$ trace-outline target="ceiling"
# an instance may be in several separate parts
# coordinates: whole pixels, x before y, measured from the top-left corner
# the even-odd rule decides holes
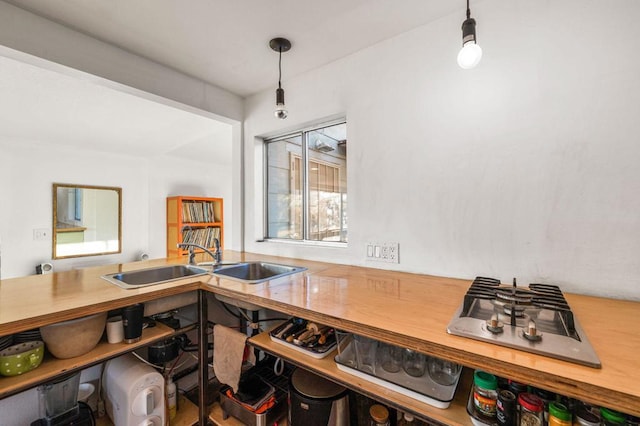
[[[164,155],[194,160],[228,163],[231,157],[231,129],[230,125],[188,112],[66,75],[0,56],[0,139],[17,142],[27,141],[59,145],[75,149],[118,153],[147,158]]]
[[[277,54],[268,47],[270,38],[280,36],[288,38],[292,43],[292,49],[283,55],[283,81],[455,12],[463,19],[465,4],[463,0],[330,0],[312,1],[290,0],[68,0],[61,1],[40,0],[7,0],[7,2],[123,49],[160,63],[244,97],[274,86],[277,81]]]
[[[464,0],[329,0],[315,1],[287,0],[61,0],[6,0],[6,2],[138,55],[215,85],[243,97],[274,87],[277,81],[277,54],[267,46],[270,39],[277,36],[289,38],[293,45],[291,50],[283,55],[283,81],[333,61],[454,12],[464,16]],[[62,74],[0,56],[0,140],[28,140],[59,144],[70,148],[123,153],[137,156],[170,155],[192,160],[231,164],[231,129],[229,125]]]

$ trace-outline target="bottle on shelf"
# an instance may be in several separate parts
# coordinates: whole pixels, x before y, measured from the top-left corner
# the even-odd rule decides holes
[[[389,410],[384,406],[379,404],[375,404],[370,407],[369,411],[370,419],[370,426],[390,426],[389,415]]]
[[[167,377],[166,389],[166,393],[167,403],[169,414],[169,419],[172,420],[176,418],[177,412],[177,391],[176,386],[171,377]]]

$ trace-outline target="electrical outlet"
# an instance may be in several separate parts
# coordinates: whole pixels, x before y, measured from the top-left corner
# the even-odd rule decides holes
[[[399,243],[389,243],[388,250],[388,254],[387,261],[391,263],[399,263]]]
[[[50,236],[49,234],[49,230],[46,228],[36,228],[38,229],[33,229],[33,240],[36,241],[48,241]]]
[[[391,263],[399,263],[399,243],[391,242],[382,243],[376,242],[367,242],[366,245],[366,255],[365,259],[368,260]]]

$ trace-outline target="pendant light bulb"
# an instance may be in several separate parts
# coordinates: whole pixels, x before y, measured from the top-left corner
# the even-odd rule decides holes
[[[272,50],[277,51],[279,55],[278,72],[279,70],[278,83],[278,87],[276,91],[276,108],[274,112],[274,116],[279,119],[286,119],[288,115],[288,112],[285,105],[284,96],[284,90],[281,86],[281,73],[282,75],[281,67],[282,53],[290,50],[291,44],[289,40],[282,38],[273,38],[269,44]]]
[[[288,115],[288,112],[285,105],[284,100],[284,91],[280,86],[276,91],[276,108],[274,114],[276,118],[281,119],[286,119]]]
[[[460,67],[464,69],[471,69],[478,65],[482,57],[482,50],[477,43],[476,36],[476,23],[475,19],[471,18],[470,15],[469,3],[467,0],[467,12],[466,10],[467,19],[462,23],[463,43],[462,48],[458,54],[457,61]]]

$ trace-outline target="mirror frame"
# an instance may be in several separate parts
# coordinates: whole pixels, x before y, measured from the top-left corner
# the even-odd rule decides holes
[[[105,255],[122,253],[122,188],[115,187],[84,185],[59,183],[53,183],[52,196],[53,213],[52,232],[52,259],[63,259],[79,257],[84,257]],[[58,256],[56,251],[57,241],[57,196],[58,188],[91,189],[116,191],[118,199],[118,250],[114,251],[90,253],[84,253],[75,255]]]

